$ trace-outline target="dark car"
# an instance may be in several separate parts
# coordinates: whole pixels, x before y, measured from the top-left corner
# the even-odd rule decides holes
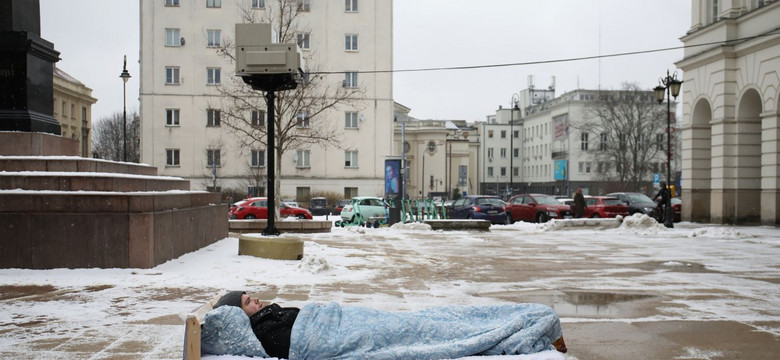
[[[512,222],[517,221],[537,222],[541,223],[546,222],[551,219],[561,219],[572,218],[573,214],[569,205],[563,204],[552,196],[543,194],[523,194],[516,195],[509,199],[506,208]]]
[[[638,213],[650,215],[656,206],[655,202],[646,195],[642,193],[634,192],[617,192],[608,194],[605,196],[616,197],[626,204],[628,206],[629,216]]]
[[[309,204],[309,209],[312,214],[319,216],[328,214],[330,210],[328,204],[327,198],[323,197],[312,197]]]
[[[447,214],[450,219],[482,219],[490,221],[493,224],[508,224],[508,217],[505,208],[501,203],[500,199],[494,196],[468,195],[455,200]]]
[[[629,215],[628,206],[616,197],[600,196],[585,196],[586,207],[584,216],[590,218],[613,218],[619,215],[621,216],[625,216]]]
[[[341,199],[343,200],[338,200],[334,206],[334,208],[332,214],[335,215],[340,215],[343,208],[345,206],[351,203],[351,200],[347,199]]]
[[[228,212],[231,219],[267,219],[268,215],[267,198],[263,197],[244,199],[232,205]],[[312,219],[312,215],[309,210],[297,207],[293,207],[283,202],[279,204],[281,217],[296,217],[300,219]]]

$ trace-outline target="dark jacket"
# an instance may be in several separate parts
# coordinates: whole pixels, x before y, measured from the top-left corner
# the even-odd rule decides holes
[[[251,325],[254,333],[261,343],[266,352],[272,357],[285,358],[289,357],[290,340],[291,330],[299,312],[299,308],[283,308],[276,304],[272,304],[265,307],[250,317]]]
[[[575,218],[580,218],[584,216],[586,205],[583,194],[579,192],[574,195],[572,208],[574,215]]]
[[[662,187],[659,191],[654,197],[653,200],[655,200],[660,197],[661,199],[661,204],[666,205],[668,205],[670,200],[668,188],[664,187]]]

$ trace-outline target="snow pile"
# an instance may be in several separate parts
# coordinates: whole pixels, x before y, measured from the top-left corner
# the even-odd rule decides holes
[[[432,227],[428,224],[417,222],[403,223],[399,223],[393,224],[390,228],[394,230],[420,231],[431,231]]]
[[[645,235],[654,234],[668,230],[664,225],[657,222],[656,220],[649,216],[644,214],[636,213],[631,216],[625,217],[621,225],[618,229],[618,231]]]
[[[305,255],[300,261],[298,268],[299,270],[314,274],[322,272],[327,270],[331,267],[328,262],[324,257],[313,255]]]
[[[753,237],[750,235],[744,234],[738,231],[733,228],[719,227],[707,227],[695,229],[687,236],[691,238],[699,237],[703,237],[725,239],[737,239],[749,237]]]

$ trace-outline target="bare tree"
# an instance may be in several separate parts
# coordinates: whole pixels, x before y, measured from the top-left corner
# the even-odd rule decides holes
[[[624,83],[620,91],[600,91],[598,99],[586,107],[584,120],[580,123],[571,126],[597,136],[596,149],[589,149],[596,162],[603,164],[606,168],[602,170],[606,180],[620,181],[628,188],[634,188],[647,181],[651,169],[651,162],[657,159],[659,155],[665,153],[666,141],[658,141],[658,134],[665,134],[666,124],[666,108],[657,104],[652,91],[642,90],[636,83]]]
[[[314,50],[305,53],[305,59],[310,75],[307,82],[298,85],[295,90],[276,92],[274,124],[275,130],[275,173],[281,175],[282,156],[287,152],[316,147],[340,147],[341,138],[338,123],[327,120],[326,116],[332,110],[336,110],[345,105],[355,106],[354,101],[362,92],[361,88],[341,86],[343,77],[318,73]],[[235,140],[240,150],[245,153],[253,149],[265,151],[267,138],[265,122],[267,106],[264,92],[254,90],[237,77],[232,76],[230,81],[218,87],[220,103],[214,107],[220,109],[222,125],[230,132],[236,136]],[[254,12],[246,8],[246,4],[240,5],[243,21],[247,23],[262,22],[271,23],[280,43],[296,43],[300,34],[302,42],[310,31],[299,18],[299,6],[297,0],[275,0],[272,5],[270,0],[266,5],[267,10],[263,18],[257,19]],[[235,64],[235,51],[233,39],[225,38],[216,52]],[[275,193],[280,194],[280,176],[276,176],[274,185]],[[278,218],[278,206],[275,212]]]
[[[93,124],[92,133],[92,149],[93,157],[116,161],[122,161],[124,153],[124,141],[122,128],[123,122],[123,112],[117,112],[109,117],[102,118]],[[140,159],[140,117],[135,110],[127,114],[126,132],[127,140],[127,161],[139,163]]]

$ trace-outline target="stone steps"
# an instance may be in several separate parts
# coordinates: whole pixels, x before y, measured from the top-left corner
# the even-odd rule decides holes
[[[150,268],[225,238],[228,234],[228,206],[220,203],[220,194],[190,190],[190,182],[181,178],[157,176],[157,168],[146,165],[77,157],[68,139],[49,134],[16,132],[0,132],[0,190],[0,268],[25,268],[40,269],[63,268]]]

